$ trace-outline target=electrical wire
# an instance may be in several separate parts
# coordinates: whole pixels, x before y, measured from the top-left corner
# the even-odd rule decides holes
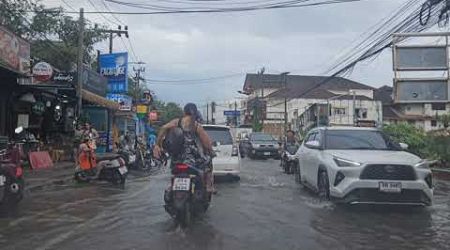
[[[147,79],[146,81],[151,84],[167,84],[174,85],[179,84],[183,85],[196,84],[206,84],[211,82],[211,81],[237,77],[238,76],[242,76],[245,74],[241,73],[236,73],[238,74],[234,74],[219,76],[206,78],[194,79],[175,80],[157,79]]]
[[[274,9],[297,8],[301,8],[315,6],[326,5],[348,3],[353,2],[366,1],[364,0],[329,0],[321,2],[300,4],[289,4],[277,5],[261,7],[253,7],[231,8],[215,8],[200,10],[202,9],[194,10],[178,10],[156,11],[138,11],[134,12],[114,11],[89,11],[83,12],[86,14],[105,14],[128,15],[150,15],[173,14],[181,14],[204,13],[216,13],[239,12],[244,12],[265,10]],[[71,14],[77,14],[80,12],[68,11],[64,11],[64,13]],[[41,12],[51,13],[53,10],[46,10]],[[312,1],[310,0],[302,0],[305,1]],[[35,11],[27,11],[30,12],[37,12]],[[123,3],[126,5],[129,3]]]

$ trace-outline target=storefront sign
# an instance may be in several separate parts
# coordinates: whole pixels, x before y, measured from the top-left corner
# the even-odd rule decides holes
[[[147,106],[145,105],[137,105],[136,110],[137,116],[140,118],[144,118],[147,113]]]
[[[126,111],[131,111],[132,107],[132,99],[130,96],[122,94],[107,94],[107,99],[113,101],[114,101],[120,104],[119,110]]]
[[[36,102],[32,107],[32,112],[37,115],[42,115],[45,111],[45,104],[42,102]]]
[[[107,92],[107,79],[96,72],[90,69],[85,66],[83,69],[83,89],[87,90],[91,92],[100,96],[105,97]]]
[[[71,72],[58,72],[60,73],[55,73],[53,76],[52,81],[56,83],[66,83],[70,84],[71,83],[75,83],[76,78],[76,74]]]
[[[20,73],[27,74],[30,72],[30,44],[25,40],[16,35],[8,30],[4,27],[0,25],[0,65]]]
[[[45,62],[38,62],[33,68],[33,77],[36,82],[45,82],[49,81],[52,77],[53,73],[53,69],[51,65],[49,63]]]
[[[128,64],[128,53],[125,52],[123,53],[104,54],[100,55],[100,74],[108,79],[108,93],[113,93],[122,94],[128,92],[128,68],[127,70]]]

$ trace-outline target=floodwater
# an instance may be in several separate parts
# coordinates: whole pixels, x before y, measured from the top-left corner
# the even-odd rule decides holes
[[[450,181],[436,181],[434,205],[428,208],[380,207],[362,206],[354,207],[333,205],[333,203],[320,201],[315,195],[295,184],[294,177],[283,174],[277,160],[253,161],[244,158],[240,182],[221,182],[217,184],[218,194],[214,196],[210,209],[201,220],[197,220],[190,228],[180,229],[163,209],[163,192],[168,183],[169,175],[164,169],[151,176],[130,176],[124,189],[116,188],[108,184],[99,184],[80,185],[73,183],[53,186],[45,190],[27,194],[15,214],[3,215],[0,219],[0,249],[78,249],[274,249],[450,249]]]

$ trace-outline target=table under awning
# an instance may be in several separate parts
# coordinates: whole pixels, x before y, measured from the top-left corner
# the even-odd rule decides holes
[[[120,106],[119,103],[112,101],[109,100],[103,97],[86,90],[83,89],[82,92],[82,99],[89,102],[114,111],[118,111]]]

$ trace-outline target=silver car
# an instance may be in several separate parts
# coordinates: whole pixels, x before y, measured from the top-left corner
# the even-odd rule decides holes
[[[432,174],[428,162],[413,154],[403,151],[407,148],[407,144],[398,144],[389,139],[382,131],[374,128],[339,127],[325,127],[311,130],[307,135],[303,143],[297,152],[296,156],[299,160],[299,170],[296,179],[306,186],[316,191],[323,197],[351,204],[396,204],[428,206],[432,204],[433,192]]]

